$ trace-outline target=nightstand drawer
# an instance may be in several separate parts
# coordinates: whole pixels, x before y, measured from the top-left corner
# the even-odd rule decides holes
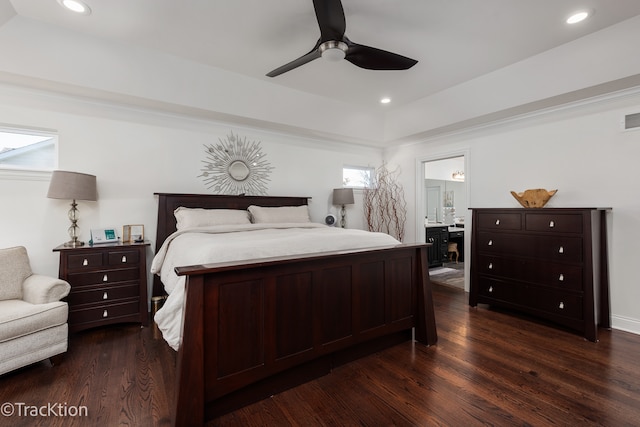
[[[86,304],[101,303],[108,304],[114,301],[123,299],[139,297],[140,291],[140,287],[138,283],[131,283],[131,284],[115,286],[102,286],[98,288],[90,287],[81,288],[81,290],[72,290],[68,297],[68,302],[73,306],[77,306]]]
[[[74,287],[77,286],[81,286],[105,284],[128,281],[134,281],[139,279],[139,268],[126,268],[128,269],[106,270],[102,270],[84,273],[71,273],[66,280]]]
[[[103,265],[103,258],[101,253],[86,253],[82,254],[74,254],[68,256],[68,268],[71,270],[84,270],[98,268]]]
[[[69,322],[73,324],[90,323],[98,322],[111,323],[112,320],[128,316],[135,316],[139,317],[139,299],[135,298],[125,302],[98,306],[75,310],[70,310],[69,315]]]
[[[120,265],[137,265],[139,261],[138,251],[114,251],[108,253],[108,264],[113,266]]]

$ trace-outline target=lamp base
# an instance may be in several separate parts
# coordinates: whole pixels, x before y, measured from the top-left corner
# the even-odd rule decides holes
[[[81,241],[75,240],[71,240],[69,241],[64,243],[64,246],[67,247],[80,247],[85,245],[85,243]]]

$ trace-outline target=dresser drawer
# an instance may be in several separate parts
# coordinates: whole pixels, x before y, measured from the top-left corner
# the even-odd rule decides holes
[[[492,212],[490,213],[479,213],[477,217],[478,221],[477,227],[480,229],[505,230],[522,230],[522,217],[521,213],[512,213]]]
[[[90,304],[99,303],[108,304],[114,301],[130,298],[136,298],[140,296],[140,287],[138,283],[131,283],[131,284],[112,286],[101,286],[97,287],[91,286],[84,287],[77,290],[73,288],[68,297],[68,302],[73,306],[77,306],[85,304]]]
[[[73,254],[68,256],[68,266],[69,270],[76,270],[80,271],[92,269],[99,268],[103,265],[103,258],[102,253],[97,253],[93,252],[95,253]]]
[[[581,294],[571,293],[567,293],[534,287],[526,287],[524,295],[528,302],[527,304],[530,308],[554,315],[580,320],[583,319],[583,298]]]
[[[517,290],[514,285],[508,282],[484,277],[478,279],[477,287],[477,291],[480,296],[483,296],[494,300],[512,303],[516,302],[518,295]]]
[[[525,226],[526,230],[531,231],[561,232],[564,233],[583,233],[583,216],[579,214],[557,214],[559,213],[547,214],[529,213],[525,215]]]
[[[123,250],[121,251],[110,251],[108,254],[108,264],[112,266],[131,265],[137,265],[139,261],[139,251]]]
[[[542,260],[546,260],[566,262],[581,262],[583,258],[583,241],[581,237],[551,236],[529,235],[513,235],[506,233],[478,232],[478,249],[479,253],[500,255],[530,257],[536,258]]]
[[[125,269],[120,269],[104,270],[82,273],[71,273],[66,280],[72,285],[72,287],[78,286],[97,285],[128,281],[135,281],[139,279],[139,268],[127,268]]]
[[[554,263],[546,261],[542,263],[536,260],[517,258],[513,258],[485,255],[480,255],[478,258],[478,265],[474,266],[480,274],[533,283],[537,283],[548,286],[579,291],[583,290],[583,270],[581,266],[568,264]]]
[[[97,322],[101,322],[110,323],[111,320],[127,316],[140,316],[139,305],[139,298],[129,300],[129,301],[86,308],[74,309],[70,310],[69,315],[69,322],[75,324]]]

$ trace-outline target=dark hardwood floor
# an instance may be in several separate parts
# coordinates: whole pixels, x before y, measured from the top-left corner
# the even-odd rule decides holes
[[[473,426],[477,425],[526,426],[567,425],[640,426],[640,336],[619,331],[600,330],[600,342],[587,342],[578,334],[564,331],[508,313],[490,310],[485,306],[469,308],[465,292],[436,284],[434,294],[439,341],[436,346],[426,347],[408,342],[337,368],[330,374],[211,421],[209,426]],[[41,406],[50,404],[87,407],[87,417],[0,416],[0,425],[23,426],[140,426],[169,425],[173,395],[175,354],[162,340],[154,336],[154,328],[126,325],[101,328],[72,335],[69,351],[61,364],[53,367],[43,362],[0,377],[0,404],[12,404],[16,411],[20,405]]]

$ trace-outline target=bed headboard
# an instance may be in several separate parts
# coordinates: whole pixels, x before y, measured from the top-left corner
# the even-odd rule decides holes
[[[184,194],[162,193],[154,193],[158,198],[158,213],[156,237],[156,254],[165,240],[169,235],[176,231],[176,220],[174,214],[175,209],[182,206],[188,208],[225,209],[246,209],[252,205],[272,207],[283,206],[299,206],[308,204],[309,197],[287,197],[265,196],[243,196],[221,195]]]

